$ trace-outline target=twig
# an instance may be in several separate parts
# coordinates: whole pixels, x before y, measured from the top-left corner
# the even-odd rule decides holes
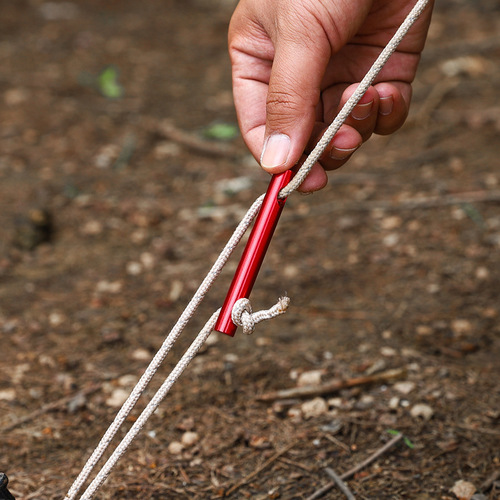
[[[102,386],[102,384],[94,384],[89,387],[69,396],[64,397],[56,401],[51,402],[44,405],[40,408],[27,415],[23,416],[12,423],[7,425],[0,429],[0,432],[8,432],[26,423],[31,421],[44,414],[51,411],[65,407],[72,400],[79,395],[87,396],[99,390]]]
[[[459,424],[455,424],[455,428],[456,427],[460,429],[471,431],[496,436],[500,436],[500,431],[493,429],[486,428],[482,427],[475,427],[471,425]]]
[[[344,480],[347,479],[366,467],[377,459],[401,440],[403,439],[404,435],[400,433],[396,435],[389,441],[370,456],[362,462],[341,475],[340,477]]]
[[[479,491],[485,492],[489,490],[493,485],[500,477],[500,469],[498,469],[492,473],[481,485],[479,488]]]
[[[244,478],[239,482],[234,485],[225,492],[225,496],[228,496],[246,484],[284,454],[296,445],[300,441],[294,441],[286,446],[282,449],[276,453],[251,473]]]
[[[164,120],[158,125],[157,130],[161,135],[170,140],[197,152],[212,156],[237,157],[242,155],[241,150],[232,145],[208,141],[202,139],[191,133],[189,133],[178,128],[169,120]]]
[[[330,434],[326,433],[324,435],[325,438],[333,443],[339,447],[343,449],[349,453],[351,452],[350,448],[344,443]]]
[[[356,500],[353,494],[345,483],[339,475],[334,472],[331,468],[327,467],[326,466],[325,471],[330,477],[333,481],[338,487],[345,495],[348,500]]]
[[[400,433],[394,437],[365,460],[339,476],[340,480],[345,480],[349,478],[373,462],[405,437]],[[307,498],[307,500],[315,500],[322,497],[326,493],[331,490],[334,486],[339,485],[335,482],[330,482],[318,490],[312,495]]]
[[[407,126],[412,125],[423,127],[426,127],[433,113],[439,106],[448,93],[458,86],[459,80],[455,78],[447,78],[440,81],[437,85],[433,86],[429,94],[425,100],[420,106],[416,114],[407,121]]]
[[[389,381],[395,379],[405,376],[407,372],[406,368],[396,368],[372,375],[352,378],[348,379],[337,379],[321,385],[313,386],[307,386],[291,388],[268,393],[261,395],[257,399],[261,401],[272,401],[282,399],[312,397],[333,393],[343,389],[357,386]]]
[[[335,212],[357,211],[358,212],[371,211],[377,209],[391,211],[396,211],[420,209],[428,209],[453,205],[460,205],[466,203],[479,203],[496,202],[500,201],[500,190],[483,190],[478,191],[439,195],[394,201],[382,200],[375,200],[340,203],[338,201],[315,205],[307,214],[301,216],[301,218],[314,216],[325,215]]]

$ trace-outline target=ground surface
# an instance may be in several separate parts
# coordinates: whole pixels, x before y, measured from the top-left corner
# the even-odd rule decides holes
[[[285,291],[293,300],[287,315],[259,326],[254,336],[213,337],[163,403],[99,493],[101,499],[308,498],[330,481],[325,467],[342,474],[382,447],[397,430],[407,438],[349,479],[348,486],[359,499],[455,499],[451,489],[458,479],[472,483],[487,499],[500,498],[500,485],[493,479],[500,469],[500,161],[499,156],[500,10],[495,0],[446,0],[438,3],[425,56],[415,86],[414,106],[407,126],[390,138],[374,138],[352,159],[350,166],[332,175],[329,187],[310,197],[291,196],[253,295],[254,308],[267,308]],[[226,42],[227,23],[233,6],[232,1],[167,0],[54,3],[22,0],[0,2],[0,443],[0,470],[8,474],[17,499],[61,499],[118,409],[114,407],[141,373],[220,251],[240,215],[265,188],[268,179],[248,157],[239,137],[227,143],[205,139],[201,133],[215,123],[234,123]],[[309,415],[310,398],[263,402],[258,397],[271,391],[296,387],[303,372],[319,383],[381,374],[390,369],[400,370],[397,378],[319,395]],[[210,313],[220,305],[236,264],[233,260],[146,393],[148,400]],[[183,133],[218,151],[213,155],[185,144]],[[324,498],[346,498],[335,487]],[[102,70],[111,64],[110,82],[103,81]],[[180,451],[170,444],[191,438]],[[178,138],[166,129],[165,120],[181,134]],[[51,216],[53,231],[42,221]],[[239,177],[236,189],[226,181]]]

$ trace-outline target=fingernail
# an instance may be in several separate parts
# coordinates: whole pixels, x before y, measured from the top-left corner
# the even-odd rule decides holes
[[[261,157],[261,167],[270,169],[281,166],[285,164],[289,155],[291,142],[289,137],[284,134],[274,134],[269,136],[265,142]]]
[[[348,149],[340,148],[333,147],[330,151],[329,157],[335,160],[343,160],[349,157],[357,148],[352,148]]]
[[[363,120],[367,118],[370,114],[372,110],[373,106],[373,99],[371,102],[356,105],[354,109],[351,114],[354,119],[359,120]]]
[[[394,100],[392,96],[389,96],[385,97],[381,97],[379,101],[379,109],[378,111],[380,115],[386,116],[390,114],[392,112],[393,108]]]

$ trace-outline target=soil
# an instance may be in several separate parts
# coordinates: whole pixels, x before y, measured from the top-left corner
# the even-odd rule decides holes
[[[102,499],[309,498],[331,481],[326,469],[342,474],[371,456],[399,432],[405,437],[345,481],[357,499],[455,499],[459,480],[472,484],[476,499],[500,499],[500,161],[499,156],[500,8],[496,0],[443,0],[437,5],[426,50],[414,87],[414,102],[407,125],[390,137],[373,137],[343,169],[331,174],[329,187],[311,196],[291,195],[252,296],[254,309],[268,308],[285,292],[292,298],[287,314],[258,326],[253,336],[214,334],[124,456],[97,496]],[[9,487],[17,499],[61,499],[118,410],[116,406],[140,376],[226,242],[240,217],[269,182],[237,136],[224,141],[206,137],[216,124],[235,125],[226,42],[227,25],[235,2],[228,0],[77,1],[57,3],[32,0],[0,2],[0,398],[0,470],[10,477]],[[237,263],[234,257],[126,423],[131,424],[212,312],[220,306]],[[318,384],[371,376],[373,382],[286,401],[261,401],[262,395],[308,382]],[[321,498],[347,498],[336,485]],[[377,375],[396,368],[396,379],[377,379]]]

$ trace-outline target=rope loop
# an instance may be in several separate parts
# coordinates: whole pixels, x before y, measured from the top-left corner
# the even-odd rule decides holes
[[[231,316],[233,323],[243,328],[243,334],[250,335],[255,331],[255,325],[262,321],[274,318],[286,312],[290,303],[290,298],[286,296],[279,298],[277,303],[269,309],[259,311],[254,313],[249,299],[245,298],[240,299],[234,304]]]

